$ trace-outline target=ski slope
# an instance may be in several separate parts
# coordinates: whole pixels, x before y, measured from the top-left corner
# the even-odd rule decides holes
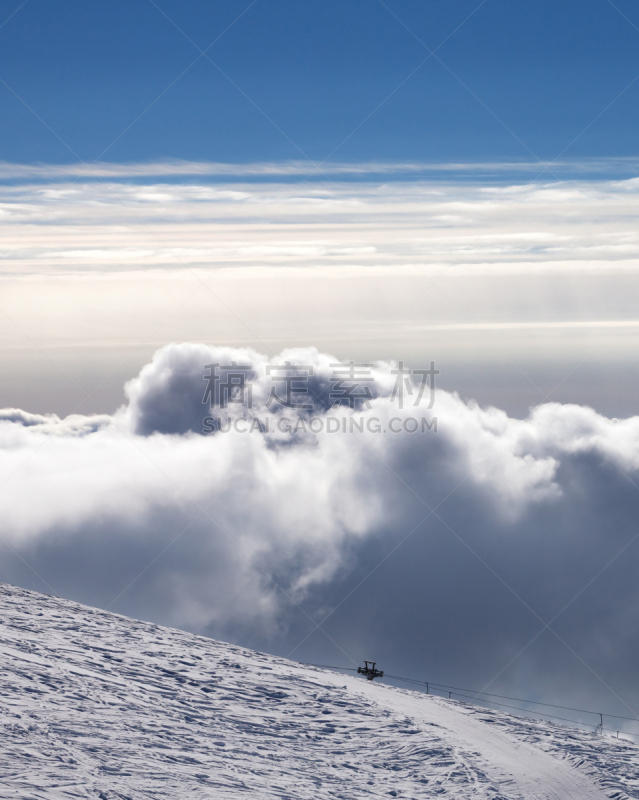
[[[639,797],[639,748],[628,742],[486,710],[477,707],[312,668],[267,655],[0,584],[0,798],[134,800],[141,798],[343,798],[465,798],[501,800],[556,798],[580,800]]]

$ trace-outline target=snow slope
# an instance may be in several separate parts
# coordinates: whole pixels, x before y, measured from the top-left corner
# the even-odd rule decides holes
[[[0,798],[99,798],[103,800],[150,798],[372,798],[579,799],[639,797],[639,748],[627,742],[489,711],[472,706],[302,666],[270,656],[0,584]]]

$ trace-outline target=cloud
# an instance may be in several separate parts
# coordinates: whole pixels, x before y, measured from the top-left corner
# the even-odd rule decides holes
[[[7,409],[0,416],[0,514],[6,551],[0,576],[5,580],[43,588],[25,562],[62,595],[107,607],[117,596],[116,609],[214,635],[260,642],[296,642],[313,626],[296,604],[303,604],[311,616],[331,610],[372,569],[373,575],[343,608],[358,609],[359,621],[337,612],[329,623],[347,651],[359,651],[386,634],[383,650],[395,642],[394,658],[414,671],[411,648],[423,656],[423,635],[413,618],[420,607],[436,631],[444,619],[438,667],[462,647],[452,632],[466,629],[469,616],[476,624],[465,636],[466,652],[481,653],[476,666],[482,674],[514,653],[541,624],[526,604],[546,619],[555,614],[630,539],[634,529],[639,458],[639,418],[611,421],[584,407],[551,403],[534,408],[526,420],[511,419],[502,411],[464,402],[453,393],[437,391],[432,410],[428,390],[415,407],[417,383],[401,409],[392,395],[395,378],[388,363],[371,368],[370,406],[329,408],[325,394],[337,359],[312,348],[286,351],[272,359],[251,350],[184,344],[162,348],[126,389],[128,401],[114,416],[58,418]],[[567,635],[599,635],[603,650],[619,644],[635,654],[626,627],[637,613],[635,579],[610,588]],[[263,426],[239,433],[231,424],[249,413],[239,404],[210,409],[203,405],[205,364],[241,365],[253,386],[251,415]],[[308,394],[293,397],[300,404],[312,397],[316,409],[295,412],[268,401],[273,383],[267,369],[287,362],[297,374],[313,372]],[[208,415],[230,419],[229,432],[202,434],[202,419]],[[412,418],[429,420],[424,432],[381,433]],[[295,432],[282,419],[304,420]],[[631,549],[617,567],[636,562]],[[311,432],[311,417],[323,424],[322,432]],[[325,431],[330,416],[341,432]],[[352,418],[363,422],[349,434]]]
[[[53,271],[86,274],[115,271],[221,267],[383,269],[407,273],[452,270],[454,274],[531,274],[565,271],[603,272],[613,268],[635,270],[639,251],[633,223],[639,196],[637,178],[560,180],[545,174],[533,181],[528,173],[518,180],[503,174],[494,182],[450,178],[457,165],[439,166],[442,175],[417,174],[406,180],[379,167],[383,179],[357,181],[358,173],[366,174],[371,165],[349,165],[345,181],[277,182],[277,169],[268,181],[260,182],[250,172],[234,183],[227,175],[210,173],[211,165],[183,163],[166,166],[167,176],[155,165],[123,167],[111,165],[93,181],[64,167],[46,167],[38,183],[25,181],[0,186],[0,211],[3,215],[4,274],[41,274]],[[169,181],[173,167],[179,180]],[[285,172],[291,166],[278,165]]]
[[[617,158],[569,160],[546,162],[488,162],[458,163],[416,162],[409,163],[393,162],[337,162],[317,163],[293,160],[281,162],[229,163],[197,162],[178,160],[166,160],[155,162],[121,164],[104,162],[89,164],[19,164],[0,162],[0,180],[58,180],[78,177],[83,180],[101,180],[105,178],[196,177],[236,178],[243,177],[282,179],[289,177],[323,177],[327,175],[368,178],[383,175],[395,177],[459,173],[465,177],[474,173],[483,176],[508,173],[537,175],[543,170],[572,174],[589,173],[625,173],[637,171],[637,159],[630,157]]]
[[[633,357],[639,247],[634,221],[639,210],[638,180],[583,179],[558,182],[545,174],[538,179],[482,181],[436,177],[305,182],[294,186],[280,180],[190,178],[202,165],[181,164],[179,181],[151,173],[136,176],[136,167],[117,166],[99,181],[43,176],[39,182],[22,181],[0,187],[0,211],[7,216],[0,233],[2,251],[0,347],[15,351],[26,339],[63,347],[97,346],[112,353],[124,343],[150,343],[153,348],[172,341],[205,341],[277,351],[288,345],[313,344],[342,355],[370,345],[372,358],[430,358],[467,363],[513,360],[537,383],[530,362],[568,360],[600,345],[597,358]],[[5,402],[22,406],[19,394]]]
[[[371,408],[357,400],[357,408],[338,407],[331,412],[343,425],[353,416],[367,420],[362,435],[311,433],[307,427],[291,434],[276,424],[296,412],[269,402],[270,387],[276,387],[280,397],[287,392],[278,365],[293,364],[299,374],[313,373],[306,384],[309,393],[292,395],[297,404],[315,403],[315,410],[303,409],[301,419],[325,421],[331,401],[326,391],[338,360],[314,349],[288,350],[274,360],[252,351],[187,344],[164,347],[126,388],[128,402],[113,418],[74,416],[60,422],[56,417],[9,410],[2,415],[3,453],[3,477],[11,476],[12,491],[4,491],[0,502],[8,536],[15,544],[45,535],[47,529],[90,524],[97,518],[137,523],[160,508],[194,512],[224,490],[224,503],[217,509],[226,519],[225,530],[251,536],[250,550],[267,551],[282,538],[295,550],[317,541],[329,552],[334,543],[368,533],[373,524],[366,509],[384,507],[384,497],[375,498],[377,479],[387,483],[386,462],[426,458],[436,450],[451,473],[460,472],[474,464],[473,481],[504,497],[513,508],[554,491],[554,461],[542,453],[534,456],[517,451],[524,428],[498,411],[469,407],[447,392],[438,394],[439,434],[385,435],[374,432],[376,426],[388,427],[395,412],[400,420],[415,413],[413,406],[399,410],[390,400],[394,379],[387,364],[370,370],[372,383],[365,385]],[[202,434],[204,417],[222,413],[203,405],[205,364],[248,366],[253,390],[253,415],[264,422],[270,419],[270,432]],[[374,493],[362,478],[367,468],[376,475]],[[361,475],[356,466],[369,451],[373,460]],[[492,453],[494,440],[514,441],[499,453]],[[429,418],[427,390],[417,411]],[[226,411],[234,420],[244,410],[231,404]],[[300,574],[293,582],[305,582],[305,564],[300,561]],[[32,492],[37,492],[37,504],[26,502]],[[254,518],[256,522],[239,525],[237,519]],[[253,509],[244,501],[251,495]]]
[[[152,162],[120,164],[101,162],[90,164],[14,164],[0,161],[0,180],[61,180],[67,178],[80,178],[84,180],[101,180],[105,178],[161,178],[175,177],[258,178],[285,179],[289,177],[322,178],[327,175],[358,177],[363,179],[385,175],[396,177],[459,173],[466,178],[474,173],[482,176],[510,174],[527,174],[538,175],[542,170],[564,174],[625,174],[637,171],[638,159],[631,157],[593,158],[546,161],[438,162],[414,162],[404,163],[395,161],[343,162],[330,161],[322,164],[309,161],[285,161],[245,163],[241,164],[187,161],[177,159]]]
[[[42,427],[50,424],[57,425],[60,423],[60,419],[55,415],[42,415],[29,413],[20,409],[10,408],[0,409],[0,422],[11,422],[26,427],[37,426]]]

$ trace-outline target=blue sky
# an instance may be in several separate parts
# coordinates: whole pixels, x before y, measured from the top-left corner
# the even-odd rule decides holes
[[[165,158],[241,162],[307,157],[322,160],[334,152],[338,160],[418,160],[553,159],[578,136],[567,157],[636,156],[639,82],[627,88],[639,72],[639,11],[628,0],[569,2],[506,2],[502,0],[438,2],[351,0],[335,3],[258,0],[254,3],[153,0],[53,3],[31,0],[0,3],[0,21],[9,18],[0,30],[0,94],[0,158],[14,162],[62,162],[93,161],[108,147],[108,160],[122,162]],[[216,65],[197,55],[221,36],[207,53]],[[156,100],[155,104],[113,145],[114,141]],[[623,91],[627,90],[595,122],[595,118]],[[422,61],[438,46],[436,56]]]

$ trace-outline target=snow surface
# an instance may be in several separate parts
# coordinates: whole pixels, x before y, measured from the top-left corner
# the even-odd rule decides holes
[[[639,797],[639,748],[629,742],[506,714],[304,666],[275,657],[0,584],[0,707],[2,727],[0,750],[0,798],[98,798],[102,800],[150,798],[372,798],[468,798],[502,800],[556,798],[564,800]]]

